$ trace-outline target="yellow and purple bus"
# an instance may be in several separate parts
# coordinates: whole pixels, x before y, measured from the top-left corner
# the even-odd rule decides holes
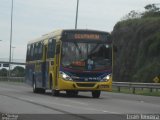
[[[29,41],[27,47],[26,64],[26,81],[33,86],[33,92],[38,93],[43,93],[48,89],[52,90],[52,95],[58,96],[61,91],[66,91],[66,95],[73,96],[78,95],[78,92],[83,91],[90,91],[93,98],[99,98],[102,91],[112,91],[112,43],[110,34],[107,32],[92,30],[58,30],[50,33],[46,34],[39,38],[34,40]]]

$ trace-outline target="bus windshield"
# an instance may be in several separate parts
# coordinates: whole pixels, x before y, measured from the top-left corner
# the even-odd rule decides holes
[[[108,68],[111,68],[112,58],[112,51],[111,44],[97,43],[90,43],[72,42],[63,42],[62,45],[62,61],[61,63],[63,67],[79,70],[104,70]]]

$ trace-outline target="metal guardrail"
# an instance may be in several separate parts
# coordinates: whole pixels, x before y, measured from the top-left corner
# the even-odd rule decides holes
[[[24,82],[25,78],[23,77],[0,77],[0,81],[4,81],[5,83],[5,81],[10,82]]]
[[[140,83],[126,82],[113,82],[112,85],[113,87],[117,87],[119,92],[121,91],[121,88],[125,88],[123,87],[130,89],[132,89],[132,93],[135,93],[136,89],[137,88],[141,88],[143,91],[143,88],[151,89],[150,90],[151,93],[153,90],[154,89],[159,90],[160,88],[160,83]],[[9,77],[11,78],[7,77],[0,77],[0,81],[16,82],[24,82],[25,80],[25,78],[23,77]]]
[[[120,92],[122,87],[124,88],[125,87],[131,89],[132,89],[132,93],[135,93],[136,89],[137,88],[141,88],[143,91],[143,88],[147,88],[151,90],[149,91],[152,92],[154,88],[155,89],[157,90],[160,89],[160,83],[140,83],[126,82],[114,82],[112,83],[113,87],[117,87],[119,92]]]

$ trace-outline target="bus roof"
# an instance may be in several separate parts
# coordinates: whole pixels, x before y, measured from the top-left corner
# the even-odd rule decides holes
[[[55,30],[57,31],[53,31],[49,33],[45,34],[40,37],[36,39],[31,40],[27,43],[30,44],[34,43],[39,42],[46,39],[55,37],[58,36],[56,37],[60,36],[63,30]]]
[[[27,43],[29,44],[36,43],[47,39],[51,38],[55,37],[53,38],[59,38],[55,40],[59,40],[63,32],[70,32],[79,31],[83,31],[98,32],[106,33],[110,34],[108,32],[96,30],[82,29],[59,29],[61,30],[56,30],[49,33],[45,34],[40,37],[36,39],[31,40]]]

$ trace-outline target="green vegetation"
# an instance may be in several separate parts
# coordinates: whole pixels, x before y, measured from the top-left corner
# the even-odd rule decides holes
[[[19,66],[15,66],[17,67],[13,67],[15,68],[11,70],[11,76],[16,77],[24,77],[25,75],[25,71],[24,67]],[[8,70],[6,68],[2,68],[0,71],[0,76],[2,77],[6,77],[8,73]]]
[[[7,71],[8,73],[7,69],[3,68],[0,70],[0,76],[7,76]]]
[[[23,67],[17,66],[11,71],[12,76],[20,77],[24,77],[25,75],[25,69]]]
[[[114,81],[118,81],[137,82],[153,82],[153,78],[157,76],[160,76],[160,27],[160,9],[156,7],[156,4],[153,4],[145,6],[146,11],[143,13],[138,13],[134,11],[132,11],[127,15],[123,18],[124,19],[116,24],[112,33],[113,43],[117,48],[117,53],[115,53],[114,70]]]

